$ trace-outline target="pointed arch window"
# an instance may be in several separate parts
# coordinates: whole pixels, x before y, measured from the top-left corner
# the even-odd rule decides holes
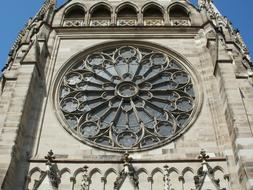
[[[129,5],[127,5],[123,7],[118,10],[117,15],[117,25],[120,26],[133,26],[137,25],[138,20],[137,19],[137,12],[135,8]]]
[[[65,15],[64,18],[63,26],[68,27],[77,27],[84,26],[85,15],[85,11],[82,6],[77,5],[73,7],[68,10]]]
[[[146,7],[143,12],[143,17],[144,25],[147,26],[160,26],[164,25],[164,16],[163,12],[160,7],[159,7],[155,5],[149,5],[151,6]]]
[[[98,5],[100,6],[95,7],[93,11],[91,12],[90,25],[91,26],[109,26],[111,23],[111,12],[109,8],[107,6],[103,5]]]
[[[169,11],[170,21],[172,26],[189,26],[190,24],[189,12],[183,7],[179,5],[178,5],[171,7]]]

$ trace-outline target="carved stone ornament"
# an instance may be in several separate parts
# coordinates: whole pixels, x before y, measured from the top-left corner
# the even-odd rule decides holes
[[[167,166],[164,166],[164,190],[171,190],[170,186],[171,187],[170,181],[169,170],[169,166],[165,165]]]
[[[58,188],[58,186],[60,182],[60,175],[59,170],[57,166],[57,164],[53,163],[52,163],[55,158],[54,154],[52,150],[51,149],[48,153],[48,155],[44,158],[47,159],[47,163],[46,164],[48,167],[47,171],[46,171],[50,181],[53,187]]]
[[[59,185],[61,181],[60,179],[61,177],[60,172],[56,163],[53,163],[53,162],[55,158],[54,153],[50,150],[47,155],[46,157],[45,155],[47,169],[44,171],[41,170],[37,168],[34,168],[35,172],[37,169],[40,173],[40,175],[38,179],[34,181],[34,186],[33,184],[32,190],[57,190]],[[28,177],[28,182],[30,182],[31,178],[30,174]]]
[[[171,25],[174,26],[189,26],[190,24],[190,23],[189,19],[180,19],[174,18],[172,19],[171,20]]]
[[[133,186],[133,189],[138,189],[139,182],[139,178],[133,166],[130,162],[133,159],[129,156],[128,152],[126,152],[123,157],[124,167],[125,168],[121,171],[114,184],[114,190],[120,190],[123,184],[126,180],[126,178],[129,178]]]
[[[81,186],[81,190],[89,190],[90,179],[88,175],[88,166],[84,166],[84,169],[82,177],[83,178],[82,181]]]
[[[151,19],[147,18],[145,19],[144,20],[144,26],[163,26],[164,24],[164,20],[160,18],[149,18]]]
[[[208,163],[207,160],[208,162],[209,157],[204,150],[201,150],[199,157],[199,158],[202,162],[202,166],[198,169],[197,174],[194,178],[196,189],[194,190],[204,190],[208,189],[217,190],[226,190],[226,188],[220,188],[220,179],[215,179],[214,172],[212,168]]]

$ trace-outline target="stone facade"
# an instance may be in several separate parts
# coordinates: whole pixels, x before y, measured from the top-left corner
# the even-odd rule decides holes
[[[119,190],[170,190],[174,189],[191,190],[214,189],[225,190],[253,190],[253,174],[252,169],[253,161],[253,78],[253,74],[251,62],[247,49],[238,31],[234,29],[229,20],[221,15],[211,0],[199,0],[198,7],[194,7],[188,0],[153,1],[137,0],[125,1],[71,0],[56,9],[55,0],[46,0],[42,7],[33,19],[29,20],[26,26],[21,32],[10,52],[8,62],[3,71],[3,76],[1,80],[0,119],[0,182],[2,190],[68,190],[107,190],[112,189]],[[55,104],[55,88],[57,76],[62,74],[61,69],[83,53],[95,47],[116,43],[127,43],[137,42],[165,49],[184,60],[196,71],[197,81],[201,98],[199,113],[197,113],[195,122],[183,133],[171,142],[153,150],[128,152],[107,151],[93,147],[79,141],[63,128],[56,113]]]

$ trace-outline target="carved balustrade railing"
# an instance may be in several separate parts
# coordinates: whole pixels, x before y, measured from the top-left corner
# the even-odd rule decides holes
[[[137,18],[133,18],[125,17],[127,18],[124,17],[122,18],[118,18],[117,21],[117,25],[120,26],[136,26],[138,22]]]
[[[90,21],[90,26],[110,26],[111,23],[111,19],[109,18],[92,18]]]
[[[72,19],[68,18],[70,19],[64,19],[63,26],[66,27],[80,27],[85,25],[84,20],[83,18],[72,18],[74,19],[70,18]]]
[[[191,23],[188,17],[171,17],[170,20],[170,24],[173,26],[190,26]]]
[[[155,18],[144,18],[144,21],[143,19],[144,26],[163,26],[164,25],[164,21],[163,18],[159,18],[153,17]]]

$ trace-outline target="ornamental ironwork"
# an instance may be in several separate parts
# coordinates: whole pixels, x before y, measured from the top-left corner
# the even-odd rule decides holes
[[[134,45],[132,46],[121,46],[106,48],[99,51],[95,51],[85,55],[76,62],[71,65],[59,79],[57,103],[64,121],[66,129],[79,139],[86,143],[103,149],[124,151],[125,150],[141,150],[155,147],[171,140],[189,125],[196,108],[196,102],[195,89],[193,85],[192,75],[183,63],[167,53],[156,49]]]

